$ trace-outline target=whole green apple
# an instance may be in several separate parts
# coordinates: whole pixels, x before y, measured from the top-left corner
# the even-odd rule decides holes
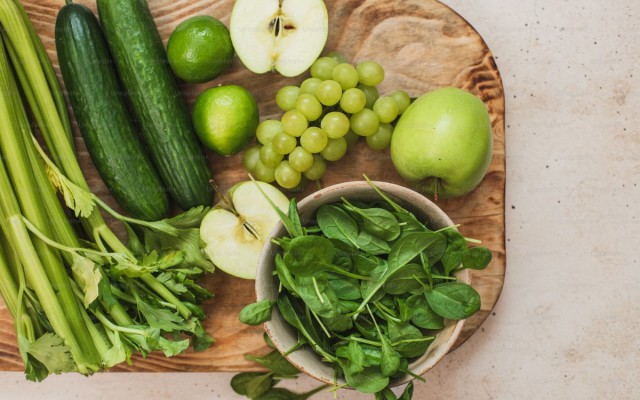
[[[428,92],[413,102],[400,118],[394,130],[391,142],[391,158],[396,169],[403,178],[410,182],[420,182],[421,188],[434,197],[449,198],[461,196],[471,191],[479,185],[486,173],[492,158],[493,141],[490,119],[485,105],[478,97],[464,90],[448,87]]]

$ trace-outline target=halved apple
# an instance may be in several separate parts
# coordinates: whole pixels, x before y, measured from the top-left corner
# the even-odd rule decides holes
[[[213,263],[221,270],[234,276],[245,279],[255,279],[259,257],[267,237],[276,224],[280,219],[278,215],[261,192],[257,184],[274,204],[286,214],[288,210],[289,200],[284,194],[272,185],[262,182],[247,181],[238,184],[230,189],[227,197],[231,204],[222,202],[208,212],[201,223],[200,232],[201,238],[205,245],[205,251]]]
[[[275,70],[284,76],[291,77],[297,76],[305,72],[320,55],[326,43],[328,35],[328,13],[323,0],[237,0],[232,11],[230,22],[231,39],[237,55],[248,69],[259,74]]]

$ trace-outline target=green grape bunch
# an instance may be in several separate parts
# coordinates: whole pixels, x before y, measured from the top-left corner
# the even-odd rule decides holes
[[[329,163],[338,161],[345,157],[349,148],[363,138],[371,149],[381,151],[389,147],[393,131],[393,125],[410,104],[411,100],[406,91],[398,90],[381,97],[377,88],[384,80],[385,72],[382,66],[374,61],[363,61],[355,66],[346,62],[339,56],[318,58],[310,69],[310,76],[298,86],[287,85],[279,89],[276,95],[276,104],[283,112],[280,120],[268,119],[261,122],[256,131],[257,144],[245,151],[243,158],[244,167],[258,180],[269,183],[275,182],[285,189],[297,188],[302,182],[319,180],[324,176]]]

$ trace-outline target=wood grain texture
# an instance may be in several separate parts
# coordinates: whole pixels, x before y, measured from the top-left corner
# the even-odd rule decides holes
[[[396,89],[405,89],[412,97],[442,86],[454,86],[466,89],[479,96],[488,107],[493,127],[494,155],[488,174],[480,186],[471,194],[455,200],[439,201],[440,205],[460,227],[463,234],[480,240],[494,253],[494,259],[487,270],[473,272],[474,283],[482,297],[482,310],[467,322],[457,345],[461,344],[473,334],[491,312],[500,294],[503,285],[506,263],[504,223],[505,189],[504,93],[499,72],[490,51],[478,33],[462,18],[446,6],[434,0],[407,0],[399,1],[377,0],[327,0],[330,16],[330,35],[326,51],[338,51],[355,63],[369,59],[379,61],[386,69],[386,79],[380,87],[381,94]],[[114,371],[226,371],[259,370],[258,366],[243,359],[243,354],[265,352],[260,327],[245,327],[236,319],[240,309],[255,299],[253,283],[218,272],[206,278],[206,286],[217,295],[206,305],[207,317],[205,328],[218,342],[210,349],[201,353],[189,352],[171,359],[155,353],[145,359],[135,358],[132,366],[117,366]],[[204,85],[182,85],[183,94],[189,105],[193,104],[195,96],[207,87],[232,83],[244,86],[253,93],[259,103],[262,118],[277,117],[279,113],[274,100],[277,89],[287,84],[299,84],[304,78],[286,79],[275,74],[255,75],[246,70],[237,59],[231,69],[219,79]],[[361,178],[363,172],[373,179],[403,184],[421,192],[420,186],[408,186],[394,170],[388,152],[374,152],[361,143],[343,160],[330,166],[322,186]],[[213,16],[228,24],[233,1],[229,0],[148,0],[160,32],[165,41],[176,26],[190,16],[204,14]],[[24,4],[59,74],[53,36],[57,11],[64,4],[64,0],[23,0]],[[19,370],[23,368],[17,349],[12,320],[4,305],[0,301],[0,370]],[[215,179],[222,191],[247,177],[239,156],[225,158],[209,155]],[[112,205],[117,207],[95,170],[75,126],[79,160],[84,167],[91,189]],[[302,193],[287,193],[299,199],[313,192],[311,185]],[[107,219],[114,230],[123,231],[114,220]],[[76,1],[85,4],[95,11],[95,1]]]

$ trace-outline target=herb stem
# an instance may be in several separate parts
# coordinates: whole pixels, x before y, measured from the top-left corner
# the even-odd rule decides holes
[[[439,275],[436,274],[431,276],[436,279],[446,280],[450,280],[454,281],[458,279],[457,278],[449,276]]]
[[[312,282],[316,293],[322,305],[323,304],[326,303],[325,302],[323,297],[319,289],[316,278],[314,277],[312,277]]]

